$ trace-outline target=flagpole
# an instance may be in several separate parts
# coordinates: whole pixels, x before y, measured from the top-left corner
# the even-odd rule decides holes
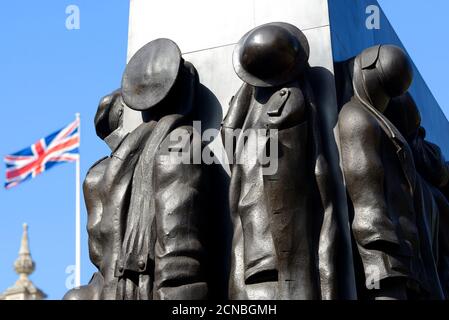
[[[76,161],[76,220],[76,224],[75,255],[76,255],[75,260],[75,287],[79,287],[81,284],[81,239],[80,216],[80,195],[81,191],[80,189],[81,185],[80,178],[80,152],[78,152],[78,157]],[[80,141],[81,143],[81,130],[80,113],[76,113],[76,118],[79,122],[78,133],[79,133]]]

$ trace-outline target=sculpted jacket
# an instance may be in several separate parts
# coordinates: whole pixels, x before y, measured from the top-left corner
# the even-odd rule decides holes
[[[191,157],[196,153],[201,153],[201,145],[198,132],[195,135],[186,113],[190,112],[193,105],[198,81],[196,70],[191,64],[185,63],[184,75],[186,83],[182,87],[183,92],[177,92],[183,113],[167,115],[158,120],[142,124],[141,126],[150,127],[150,133],[147,139],[142,142],[142,151],[133,173],[127,213],[120,222],[124,227],[120,253],[115,263],[115,277],[118,281],[115,299],[206,299],[209,287],[204,279],[203,267],[204,247],[199,225],[202,212],[201,208],[202,202],[203,172],[200,164],[193,164],[192,157],[185,163],[180,162],[179,153],[184,152]],[[180,145],[179,136],[187,145]]]
[[[431,257],[423,256],[423,251],[432,252],[431,246],[418,226],[426,213],[437,210],[431,194],[426,193],[426,188],[416,171],[412,152],[407,142],[396,128],[385,116],[359,97],[354,97],[342,109],[339,116],[339,125],[343,166],[350,199],[354,209],[354,217],[352,223],[352,230],[367,278],[375,271],[379,274],[380,280],[401,277],[406,279],[409,287],[417,292],[424,292],[436,298],[441,298],[441,291],[435,269],[435,264]]]
[[[89,237],[89,254],[91,262],[96,266],[99,271],[94,274],[89,284],[78,289],[69,291],[64,297],[64,299],[75,300],[98,300],[111,295],[106,293],[111,285],[114,281],[113,274],[113,269],[110,268],[110,259],[118,254],[120,243],[120,233],[117,224],[108,223],[114,218],[109,214],[113,213],[108,209],[110,202],[106,199],[109,192],[114,193],[115,187],[111,185],[114,181],[106,179],[106,173],[113,174],[117,173],[121,175],[123,181],[123,168],[131,168],[135,162],[135,157],[122,165],[117,165],[118,159],[116,155],[126,153],[125,149],[134,149],[141,135],[145,136],[145,132],[137,129],[135,135],[128,136],[121,126],[104,139],[111,149],[112,154],[97,161],[89,170],[84,181],[83,187],[84,195],[88,217],[87,222],[87,229]],[[139,138],[133,138],[136,134]]]
[[[231,102],[230,108],[222,126],[222,141],[232,141],[233,135],[235,143],[230,188],[230,207],[234,228],[229,294],[231,299],[329,299],[338,297],[336,256],[338,251],[338,234],[335,218],[335,200],[332,196],[332,184],[326,160],[322,152],[320,130],[317,122],[311,89],[303,83],[295,81],[278,88],[257,88],[244,84]],[[269,165],[261,162],[260,154],[273,153],[270,165],[277,161],[277,171],[268,170]],[[274,152],[270,139],[277,139],[278,143]],[[277,129],[274,137],[267,129]],[[257,145],[257,154],[252,148]],[[244,130],[238,135],[238,129]],[[251,134],[258,137],[252,139]]]
[[[127,135],[120,129],[105,139],[113,150],[112,155],[97,162],[89,171],[84,186],[88,216],[89,248],[91,260],[99,270],[93,277],[89,285],[67,293],[66,299],[105,299],[109,300],[124,299],[205,299],[209,293],[204,271],[204,240],[201,234],[203,183],[203,171],[200,164],[193,164],[191,157],[196,153],[201,154],[201,142],[198,134],[194,134],[188,114],[192,109],[198,81],[197,72],[191,64],[185,63],[184,73],[186,84],[179,94],[184,112],[170,114],[144,123]],[[180,162],[181,151],[188,155],[187,162]],[[180,144],[179,137],[183,138]]]

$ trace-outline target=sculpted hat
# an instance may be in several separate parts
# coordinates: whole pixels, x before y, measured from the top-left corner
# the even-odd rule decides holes
[[[115,130],[120,126],[122,120],[123,108],[123,104],[121,100],[121,90],[117,90],[102,98],[99,104],[94,120],[95,127],[97,135],[103,140]]]
[[[174,42],[168,39],[157,39],[147,44],[138,51],[131,59],[127,65],[122,80],[122,94],[124,102],[131,108],[138,111],[142,111],[147,110],[161,102],[168,94],[175,83],[180,70],[182,59],[180,50]]]
[[[292,81],[299,76],[307,64],[310,52],[309,45],[307,39],[300,29],[290,24],[279,22],[275,22],[262,25],[250,31],[243,36],[235,47],[233,55],[233,61],[234,69],[238,76],[245,82],[254,86],[263,87],[278,86]]]

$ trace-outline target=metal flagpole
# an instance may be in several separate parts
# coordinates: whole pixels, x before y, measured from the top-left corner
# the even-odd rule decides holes
[[[76,241],[75,253],[76,257],[75,262],[75,287],[79,287],[81,284],[81,236],[80,231],[81,233],[80,224],[80,185],[81,187],[80,178],[80,152],[78,152],[78,157],[76,161],[76,238],[75,243]],[[79,122],[78,133],[81,143],[81,129],[80,114],[76,112],[76,118]]]

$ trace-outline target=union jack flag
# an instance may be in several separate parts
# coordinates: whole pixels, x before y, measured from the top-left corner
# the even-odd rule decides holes
[[[79,133],[80,119],[76,120],[64,128],[46,137],[39,140],[31,146],[13,154],[4,157],[6,168],[6,179],[5,188],[10,189],[27,180],[34,178],[47,170],[59,164],[76,161],[79,157],[79,153],[80,137]]]

